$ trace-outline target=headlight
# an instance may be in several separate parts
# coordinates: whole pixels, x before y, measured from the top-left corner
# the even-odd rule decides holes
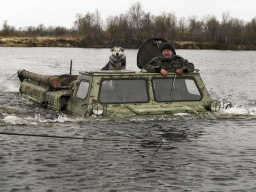
[[[92,106],[92,114],[93,114],[97,116],[102,115],[104,111],[104,110],[103,106],[100,104],[96,104]]]
[[[215,112],[219,111],[221,107],[221,103],[219,101],[215,100],[211,102],[210,106],[210,110],[214,112]]]

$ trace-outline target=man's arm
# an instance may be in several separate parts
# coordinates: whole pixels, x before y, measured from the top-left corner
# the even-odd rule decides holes
[[[160,73],[161,69],[160,65],[159,67],[158,57],[154,58],[147,63],[144,67],[144,69],[148,70],[147,71],[147,72],[152,73]]]
[[[183,73],[193,72],[194,70],[194,64],[189,62],[187,62],[189,61],[182,58],[183,62],[182,60],[183,64],[183,67],[181,68],[183,71]]]

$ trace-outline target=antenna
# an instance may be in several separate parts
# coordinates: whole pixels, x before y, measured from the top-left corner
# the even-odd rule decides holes
[[[70,77],[72,74],[72,59],[70,62]]]

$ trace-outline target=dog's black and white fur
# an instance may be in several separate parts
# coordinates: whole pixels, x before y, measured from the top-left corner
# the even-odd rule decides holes
[[[100,70],[125,70],[126,68],[126,56],[124,52],[125,49],[121,47],[113,47],[111,50],[112,53],[109,59],[109,62]]]

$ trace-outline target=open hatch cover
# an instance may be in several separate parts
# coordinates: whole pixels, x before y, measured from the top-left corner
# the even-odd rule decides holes
[[[139,69],[143,68],[145,64],[151,60],[151,59],[160,55],[161,53],[161,48],[163,43],[167,42],[167,40],[159,38],[151,38],[144,42],[140,47],[138,51],[137,58],[137,65]]]

